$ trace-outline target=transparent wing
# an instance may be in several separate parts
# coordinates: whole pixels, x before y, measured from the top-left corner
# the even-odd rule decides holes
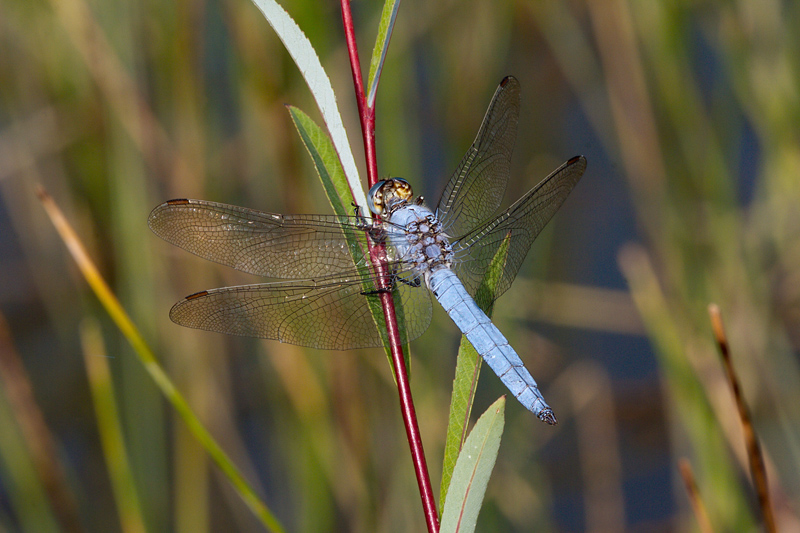
[[[169,201],[156,207],[149,216],[148,223],[154,233],[165,240],[201,257],[246,272],[262,276],[292,279],[302,279],[328,275],[352,270],[355,263],[364,264],[367,247],[367,238],[356,217],[316,215],[281,215],[207,201],[179,199]]]
[[[194,294],[177,303],[170,312],[170,318],[179,325],[228,334],[264,338],[313,348],[341,350],[382,346],[386,329],[382,321],[376,326],[369,306],[380,305],[375,283],[364,268],[361,273],[354,272],[350,275],[340,275],[318,279],[250,285],[209,290]],[[394,280],[393,295],[401,334],[405,343],[417,338],[427,329],[431,319],[431,302],[428,290],[410,278]]]
[[[586,165],[585,157],[578,156],[567,161],[500,215],[464,236],[452,241],[455,256],[453,268],[470,294],[474,297],[492,259],[505,239],[509,238],[509,243],[505,267],[496,289],[495,299],[508,289],[516,276],[520,266],[528,252],[532,243],[547,223],[561,206],[584,172]]]
[[[500,84],[496,91],[474,142],[465,155],[445,188],[438,205],[436,213],[443,226],[444,231],[450,235],[463,235],[471,231],[494,214],[501,202],[505,192],[510,170],[510,160],[516,136],[520,103],[520,91],[518,81],[512,77],[506,77]]]

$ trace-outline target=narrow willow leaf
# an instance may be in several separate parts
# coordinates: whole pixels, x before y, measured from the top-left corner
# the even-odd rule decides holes
[[[291,117],[313,161],[325,191],[334,210],[337,215],[349,215],[353,213],[347,207],[352,205],[354,200],[344,174],[340,161],[336,158],[330,137],[306,114],[301,110],[293,106],[287,106]],[[384,337],[384,346],[388,346],[388,342],[382,308],[376,298],[369,298],[370,306],[373,317],[379,330]],[[353,255],[354,264],[359,264],[362,258],[368,251],[361,249],[361,256]],[[350,251],[359,250],[358,242],[348,242]],[[364,290],[371,290],[367,286]],[[351,237],[345,234],[346,239]]]
[[[353,198],[339,160],[336,156],[329,136],[306,114],[301,110],[293,106],[286,106],[301,138],[311,157],[333,209],[337,215],[352,215]],[[383,344],[390,362],[391,355],[387,347],[389,346],[385,319],[379,298],[368,298],[370,309],[377,328],[383,339]],[[359,248],[359,243],[352,239],[349,234],[344,234],[348,241],[349,248],[353,253],[354,264],[360,264],[362,258],[369,251]],[[395,299],[396,310],[399,322],[403,320],[403,310]],[[406,366],[409,368],[408,356],[406,354]],[[370,291],[370,287],[364,286],[364,291]],[[409,350],[404,350],[405,355]]]
[[[375,96],[381,73],[388,49],[388,47],[399,8],[400,0],[386,0],[384,5],[379,24],[377,37],[371,60],[368,81],[368,85],[369,89],[367,103],[368,107],[374,107]]]
[[[352,196],[358,206],[366,207],[367,202],[336,100],[330,80],[323,68],[310,42],[299,27],[283,8],[273,0],[253,0],[254,4],[258,7],[283,43],[304,77],[317,103],[330,135],[330,140],[337,153]],[[391,361],[386,333],[385,320],[378,298],[370,298],[370,308],[383,337],[387,356]],[[333,179],[336,196],[343,197]],[[406,349],[406,365],[410,372],[408,354]],[[387,25],[387,31],[391,30],[393,23]],[[326,185],[326,191],[331,199],[331,195]],[[388,38],[384,47],[388,45]]]
[[[442,515],[440,533],[468,533],[474,531],[489,479],[497,458],[504,424],[505,395],[490,406],[477,422],[466,441],[457,461]]]
[[[341,164],[337,156],[330,137],[306,114],[302,110],[290,105],[286,106],[302,140],[311,157],[335,214],[343,216],[352,214],[352,206],[354,199]]]
[[[482,359],[465,336],[462,336],[458,354],[447,429],[443,463],[439,508],[440,514],[444,508],[450,482],[454,468],[465,438],[481,367]],[[510,236],[506,236],[492,260],[485,276],[475,295],[475,302],[491,318],[495,290],[506,264]]]
[[[318,105],[324,121],[330,133],[332,142],[338,154],[353,195],[360,206],[367,206],[366,199],[336,100],[330,80],[323,68],[318,57],[309,40],[295,22],[283,8],[273,0],[252,0],[264,15],[282,42],[298,67]]]

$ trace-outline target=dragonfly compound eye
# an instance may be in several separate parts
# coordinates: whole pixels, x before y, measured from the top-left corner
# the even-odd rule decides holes
[[[394,179],[388,180],[391,184],[391,189],[393,196],[396,196],[398,200],[408,201],[412,198],[413,194],[413,189],[409,182],[404,179],[400,178],[392,178]]]
[[[383,187],[386,183],[386,180],[381,180],[374,184],[369,191],[367,200],[370,211],[378,215],[382,214],[384,210],[383,191]]]
[[[368,204],[371,211],[376,214],[381,215],[394,204],[401,202],[406,202],[413,197],[413,191],[411,185],[405,180],[401,178],[391,178],[391,179],[379,181],[370,189],[368,197]]]

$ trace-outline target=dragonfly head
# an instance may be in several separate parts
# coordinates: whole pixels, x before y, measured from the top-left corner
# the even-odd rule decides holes
[[[413,191],[410,183],[401,178],[392,178],[377,182],[370,190],[368,196],[368,204],[370,211],[378,215],[384,215],[392,210],[395,204],[400,203],[407,202],[413,197]]]

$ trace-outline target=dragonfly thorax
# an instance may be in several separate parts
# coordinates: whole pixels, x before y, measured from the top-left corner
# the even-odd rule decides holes
[[[426,275],[440,268],[451,268],[453,257],[452,247],[442,229],[442,225],[427,207],[414,204],[407,204],[397,209],[391,210],[386,226],[386,231],[389,238],[389,242],[394,248],[395,259],[409,264],[418,274]]]

